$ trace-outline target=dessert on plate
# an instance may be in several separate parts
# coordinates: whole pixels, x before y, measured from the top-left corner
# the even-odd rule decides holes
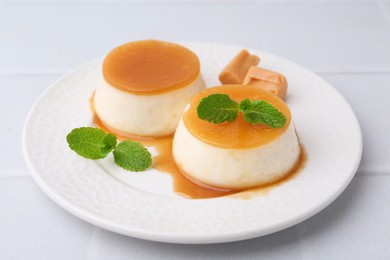
[[[137,136],[156,137],[170,135],[174,132],[184,109],[190,98],[205,87],[201,74],[199,59],[192,51],[180,45],[156,40],[142,40],[121,45],[112,50],[104,59],[102,69],[103,76],[95,92],[93,100],[93,108],[98,118],[105,127],[112,132],[124,136]]]
[[[286,176],[294,170],[299,163],[300,149],[298,140],[292,120],[290,110],[284,101],[268,91],[263,90],[260,86],[230,85],[225,85],[204,90],[192,98],[180,121],[173,140],[173,156],[177,166],[184,176],[202,185],[231,190],[240,190],[275,182]],[[202,99],[216,93],[229,95],[234,101],[239,102],[245,99],[266,101],[283,114],[286,120],[283,126],[279,128],[273,128],[260,124],[254,124],[247,122],[242,114],[238,114],[237,118],[232,122],[226,122],[219,124],[210,123],[199,118],[197,112],[197,107]]]
[[[101,150],[97,151],[100,159],[113,150],[115,162],[121,167],[131,171],[147,170],[150,166],[156,169],[169,172],[173,176],[175,191],[191,198],[206,198],[226,195],[276,182],[288,176],[298,168],[301,160],[301,150],[292,120],[291,113],[284,100],[287,92],[287,81],[283,75],[257,66],[261,59],[245,50],[240,51],[218,76],[223,85],[206,89],[205,85],[201,76],[199,59],[191,50],[177,44],[154,40],[144,40],[124,44],[111,51],[104,59],[102,68],[103,76],[94,94],[91,104],[99,127],[124,139],[138,139],[141,143],[126,140],[117,144],[115,136],[110,136],[115,142],[107,143],[106,133],[99,132],[100,139],[86,136],[94,129],[84,128],[76,129],[68,135],[78,135],[73,138],[67,138],[68,142],[83,136],[99,143],[105,149],[109,146],[110,150],[101,157]],[[143,145],[155,147],[157,154],[152,161],[151,155]],[[84,156],[82,152],[91,150],[84,147],[80,153],[76,146],[75,151]]]

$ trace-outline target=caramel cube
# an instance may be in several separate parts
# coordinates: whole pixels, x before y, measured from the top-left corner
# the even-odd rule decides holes
[[[244,79],[243,84],[246,85],[258,86],[265,90],[269,91],[284,100],[286,96],[287,90],[287,81],[285,77],[281,74],[261,68],[255,66],[251,66],[248,71]]]
[[[254,55],[251,55],[248,51],[244,49],[239,52],[234,58],[223,70],[220,74],[219,79],[222,84],[242,84],[250,66],[255,66],[260,62],[260,58]]]

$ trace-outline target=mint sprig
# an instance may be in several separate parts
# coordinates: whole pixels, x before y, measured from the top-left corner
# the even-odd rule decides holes
[[[287,119],[280,111],[275,108],[269,103],[263,100],[259,100],[251,101],[249,99],[241,100],[240,107],[240,111],[242,111],[244,118],[247,122],[255,124],[260,124],[258,123],[264,124],[273,128],[282,128],[285,124]]]
[[[252,101],[248,99],[245,99],[238,103],[233,100],[226,94],[211,94],[201,100],[197,107],[197,113],[199,118],[206,121],[217,124],[228,121],[229,122],[233,122],[240,111],[242,112],[245,120],[250,123],[255,124],[263,124],[273,128],[282,128],[285,124],[287,120],[285,116],[281,112],[266,101],[262,100],[258,100]]]
[[[114,135],[105,133],[105,132],[99,129],[91,127],[82,127],[74,129],[68,134],[66,138],[70,148],[74,151],[79,155],[88,159],[97,160],[105,157],[113,150],[117,143],[117,139]]]
[[[135,171],[137,172],[142,171],[150,167],[152,163],[151,154],[141,143],[128,140],[125,140],[118,144],[115,149],[113,153],[114,155],[115,163],[119,166],[127,170],[131,171]]]
[[[152,163],[151,153],[140,143],[127,140],[123,141],[117,144],[117,137],[111,134],[107,134],[102,130],[91,127],[80,127],[72,130],[66,137],[69,147],[79,155],[85,158],[95,160],[104,158],[112,151],[113,151],[115,163],[119,166],[127,170],[137,172],[142,171],[150,167]]]
[[[233,122],[238,115],[239,104],[233,100],[226,94],[212,94],[201,100],[197,108],[197,113],[199,118],[207,121],[213,123],[218,124],[226,121]]]

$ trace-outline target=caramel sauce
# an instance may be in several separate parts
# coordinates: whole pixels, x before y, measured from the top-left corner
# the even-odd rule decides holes
[[[141,142],[145,146],[156,148],[157,154],[153,159],[153,163],[152,167],[157,170],[171,175],[173,180],[173,190],[178,194],[185,197],[193,199],[198,199],[215,198],[229,195],[234,198],[245,199],[250,199],[255,196],[262,195],[267,195],[271,189],[288,181],[295,177],[304,166],[307,160],[307,155],[302,145],[300,145],[300,158],[292,169],[281,179],[271,183],[242,190],[228,190],[210,186],[200,182],[192,178],[185,173],[179,170],[174,161],[172,151],[172,147],[173,135],[155,138],[151,137],[145,137],[127,133],[111,128],[99,119],[95,112],[93,104],[93,94],[90,100],[90,106],[93,113],[92,124],[106,132],[116,135],[119,140],[124,140],[129,139]]]
[[[190,106],[183,116],[183,120],[188,130],[197,138],[210,145],[226,148],[233,148],[238,149],[256,147],[269,143],[281,136],[286,131],[290,124],[291,120],[291,114],[289,108],[282,100],[271,93],[256,86],[234,85],[225,85],[205,90],[192,98],[190,102]],[[216,124],[210,123],[201,119],[197,116],[197,106],[202,99],[212,94],[222,93],[227,95],[238,103],[248,97],[252,100],[264,100],[268,102],[278,109],[287,119],[285,125],[281,128],[273,128],[267,127],[261,124],[253,124],[246,122],[241,112],[237,118],[232,122],[227,122],[220,124]]]
[[[212,198],[229,195],[235,193],[234,191],[230,191],[207,186],[196,182],[195,180],[191,181],[180,172],[174,161],[172,153],[172,145],[173,135],[157,138],[143,137],[114,130],[101,121],[95,113],[93,119],[93,124],[104,131],[115,134],[119,140],[124,140],[129,139],[141,142],[144,146],[153,147],[157,150],[157,155],[153,159],[153,163],[152,167],[157,170],[171,175],[173,179],[173,187],[174,191],[182,196],[195,199]]]
[[[154,40],[144,40],[124,44],[113,49],[105,58],[103,64],[103,75],[106,81],[111,85],[121,90],[140,95],[146,95],[162,93],[186,86],[195,80],[200,75],[200,63],[198,58],[193,52],[186,48],[177,44]]]

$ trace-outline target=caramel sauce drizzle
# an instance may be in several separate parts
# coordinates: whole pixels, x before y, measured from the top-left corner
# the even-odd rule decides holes
[[[301,152],[300,157],[296,164],[284,178],[271,183],[242,190],[227,190],[206,185],[195,180],[178,169],[174,161],[172,153],[172,147],[173,135],[161,137],[144,137],[122,132],[110,127],[100,120],[100,118],[96,115],[93,104],[93,94],[90,100],[90,106],[93,113],[92,124],[106,132],[116,135],[119,140],[125,140],[129,139],[141,142],[144,146],[153,147],[157,150],[157,155],[153,157],[153,163],[152,167],[157,170],[171,175],[173,179],[173,190],[178,194],[185,197],[193,199],[200,199],[213,198],[231,195],[235,198],[248,199],[260,194],[267,194],[271,189],[288,181],[295,177],[304,166],[307,160],[307,155],[302,145],[300,145]]]

